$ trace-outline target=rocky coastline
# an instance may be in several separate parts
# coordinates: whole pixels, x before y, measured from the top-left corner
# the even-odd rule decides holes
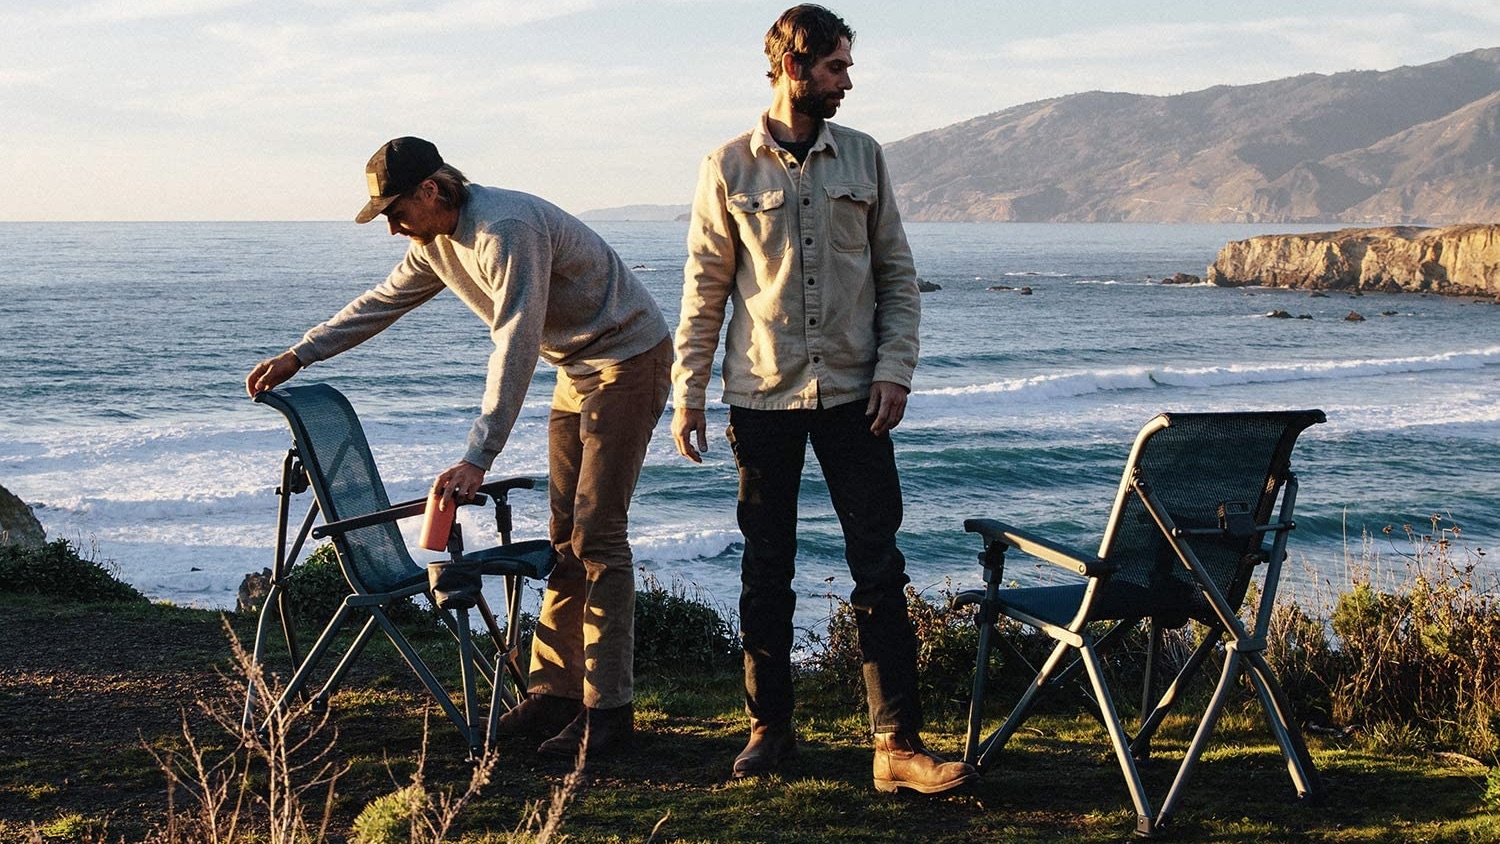
[[[1206,281],[1217,286],[1260,286],[1354,292],[1416,292],[1436,294],[1490,297],[1500,301],[1500,224],[1470,224],[1441,227],[1399,226],[1343,229],[1338,231],[1258,236],[1226,244],[1206,272]]]
[[[45,531],[29,505],[4,487],[0,485],[0,545],[11,544],[28,548],[38,548],[46,543]]]

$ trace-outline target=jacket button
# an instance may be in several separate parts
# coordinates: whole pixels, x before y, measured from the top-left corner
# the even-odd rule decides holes
[[[811,201],[810,198],[804,198],[802,199],[802,203],[805,207],[806,206],[810,205]]]
[[[809,278],[806,283],[810,286],[815,286],[816,282],[817,281],[813,278]]]
[[[817,320],[816,318],[812,318],[810,319],[809,320],[809,325],[814,326],[818,325],[817,324]]]
[[[804,244],[809,246],[813,244],[813,239],[811,238],[805,238],[804,240]]]

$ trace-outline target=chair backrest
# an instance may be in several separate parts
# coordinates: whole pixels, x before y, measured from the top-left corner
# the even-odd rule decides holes
[[[284,414],[291,428],[296,452],[306,470],[324,520],[328,522],[362,516],[391,506],[357,415],[345,397],[329,385],[315,384],[264,391],[255,398]],[[423,569],[415,564],[394,521],[348,531],[333,540],[345,575],[357,593],[386,592],[423,574]]]
[[[1216,528],[1222,523],[1221,507],[1244,508],[1257,526],[1271,523],[1282,488],[1290,475],[1290,456],[1298,435],[1309,426],[1326,421],[1321,410],[1161,414],[1145,425],[1134,444],[1098,554],[1119,566],[1094,606],[1093,618],[1124,618],[1152,615],[1173,625],[1190,617],[1209,622],[1214,618],[1213,608],[1148,511],[1145,500],[1133,490],[1133,479],[1144,481],[1178,529]],[[1185,539],[1232,611],[1243,602],[1257,562],[1263,561],[1264,534],[1211,533]]]

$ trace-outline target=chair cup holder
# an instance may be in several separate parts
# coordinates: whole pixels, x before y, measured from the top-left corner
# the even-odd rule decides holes
[[[478,602],[482,587],[481,564],[477,561],[441,561],[428,564],[427,569],[430,590],[434,604],[445,610],[466,610],[475,606]]]

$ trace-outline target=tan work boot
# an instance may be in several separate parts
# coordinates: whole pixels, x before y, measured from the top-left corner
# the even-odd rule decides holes
[[[874,784],[877,791],[888,793],[905,788],[926,794],[941,793],[971,782],[978,774],[968,763],[946,761],[927,750],[916,733],[876,733],[874,743]]]
[[[789,722],[770,724],[752,718],[750,738],[746,746],[735,759],[733,765],[733,776],[737,778],[760,775],[772,772],[796,752],[795,734]]]
[[[548,738],[555,735],[572,721],[583,708],[581,700],[542,694],[531,694],[514,707],[502,715],[496,725],[496,735],[502,737],[521,737]]]
[[[601,758],[626,745],[634,737],[633,704],[628,703],[622,706],[607,708],[584,707],[572,721],[555,736],[542,743],[537,750],[542,754],[574,758],[587,735],[587,759]]]

